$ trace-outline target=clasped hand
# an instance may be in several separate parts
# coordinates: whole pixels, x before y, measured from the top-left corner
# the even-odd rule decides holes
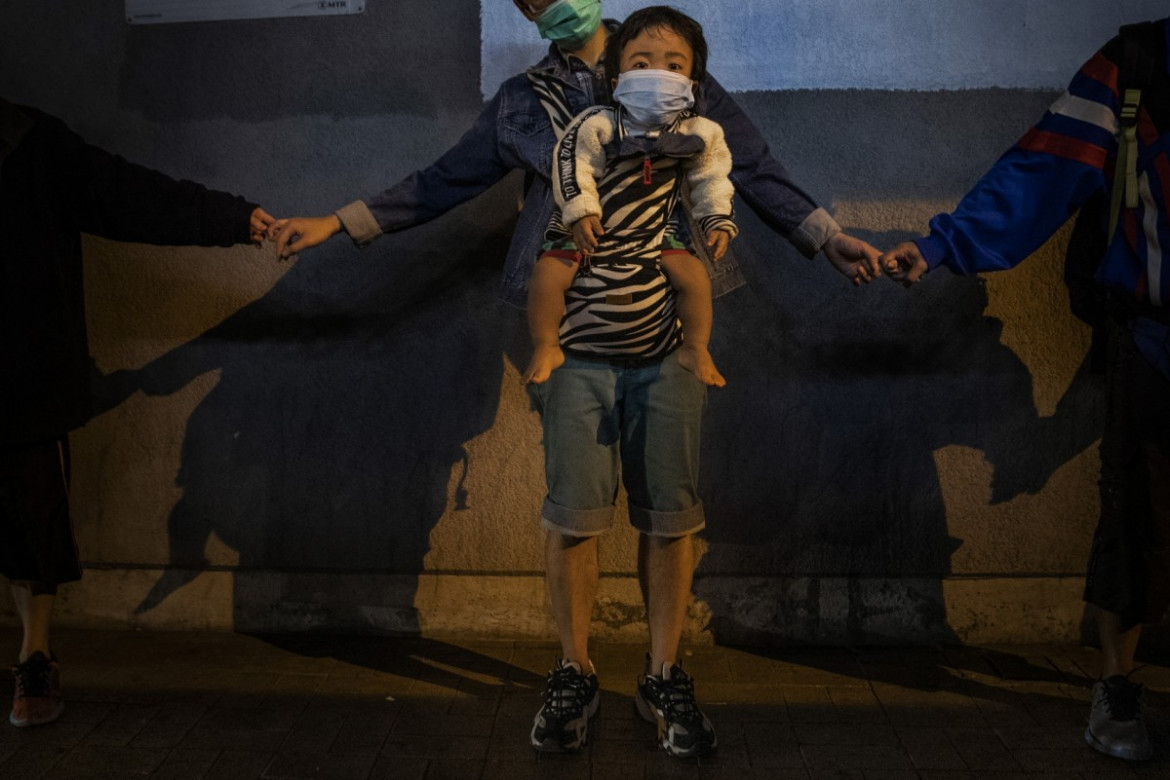
[[[897,245],[892,249],[882,254],[879,259],[880,265],[891,279],[908,287],[919,281],[930,268],[917,245],[913,242],[908,241]]]

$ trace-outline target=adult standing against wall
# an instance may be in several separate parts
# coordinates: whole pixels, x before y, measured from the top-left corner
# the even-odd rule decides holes
[[[1102,647],[1101,677],[1094,685],[1086,742],[1103,753],[1131,760],[1149,759],[1153,753],[1141,709],[1141,686],[1129,680],[1143,624],[1162,621],[1170,604],[1170,365],[1170,270],[1163,256],[1170,241],[1170,25],[1164,20],[1126,27],[1085,64],[1043,118],[983,176],[952,213],[934,217],[929,236],[899,245],[881,258],[891,277],[910,285],[941,264],[961,274],[1012,268],[1031,254],[1075,212],[1095,197],[1109,206],[1099,210],[1102,256],[1095,265],[1095,281],[1111,298],[1107,424],[1101,442],[1101,513],[1091,552],[1085,593]]]
[[[327,216],[279,220],[274,229],[278,252],[285,255],[316,246],[344,229],[358,245],[367,245],[381,235],[419,225],[484,192],[514,169],[528,175],[524,203],[507,257],[500,295],[506,301],[523,307],[528,280],[545,238],[545,230],[554,207],[550,184],[553,148],[560,134],[573,117],[589,107],[610,102],[610,88],[600,61],[614,22],[602,21],[600,0],[512,0],[551,43],[548,55],[525,73],[508,78],[461,140],[431,165],[365,201],[356,201]],[[837,223],[791,180],[785,169],[772,155],[758,130],[717,82],[708,75],[701,83],[693,110],[721,125],[733,160],[732,181],[738,194],[768,225],[808,258],[822,252],[831,265],[858,285],[879,274],[876,249],[844,232]],[[584,644],[598,578],[597,537],[582,539],[549,532],[546,545],[546,572],[565,661],[580,670],[592,670],[590,659],[575,657],[574,649]],[[679,612],[677,599],[688,599],[695,561],[693,536],[655,541],[642,535],[639,547],[639,568],[644,596],[663,614]],[[553,673],[545,700],[559,702],[558,726],[564,737],[541,742],[551,748],[574,749],[584,743],[575,727],[595,709],[596,681],[570,680],[569,684]],[[664,646],[677,647],[683,623],[672,626],[675,636],[654,638]],[[712,286],[718,294],[727,282],[716,277]],[[696,253],[704,254],[703,241],[694,241]],[[650,580],[671,585],[664,587],[645,587]],[[666,658],[666,664],[673,667],[678,658]]]
[[[58,586],[81,578],[68,501],[69,469],[68,432],[85,424],[93,414],[90,392],[91,361],[87,344],[80,233],[88,233],[116,240],[173,245],[227,246],[248,241],[259,244],[274,219],[253,203],[190,181],[178,181],[85,143],[58,119],[30,107],[18,106],[0,98],[0,308],[0,572],[9,580],[24,631],[14,675],[15,691],[10,723],[21,727],[54,721],[63,710],[58,664],[49,643],[52,613]]]

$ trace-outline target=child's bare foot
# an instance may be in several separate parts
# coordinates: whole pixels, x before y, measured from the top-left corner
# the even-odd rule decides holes
[[[726,385],[726,381],[715,366],[709,352],[706,348],[688,346],[684,344],[678,351],[678,362],[685,368],[695,374],[698,379],[708,386],[722,387]]]
[[[524,383],[540,384],[548,380],[553,370],[559,368],[565,361],[565,356],[558,344],[548,346],[536,346],[529,365],[523,377]]]

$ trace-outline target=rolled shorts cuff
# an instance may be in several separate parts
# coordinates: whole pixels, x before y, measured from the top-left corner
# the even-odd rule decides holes
[[[686,509],[675,511],[652,510],[630,504],[629,511],[631,525],[644,535],[670,538],[688,536],[705,528],[705,512],[701,501]]]
[[[575,509],[556,504],[546,496],[542,509],[542,525],[547,530],[555,531],[563,535],[577,537],[587,537],[601,535],[612,525],[615,508],[611,506],[593,509]]]

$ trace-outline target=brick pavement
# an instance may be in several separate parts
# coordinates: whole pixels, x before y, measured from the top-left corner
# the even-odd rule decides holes
[[[536,755],[526,740],[546,670],[555,656],[554,645],[512,642],[489,643],[343,637],[256,637],[223,634],[59,631],[55,640],[68,700],[67,711],[56,725],[20,730],[0,724],[0,779],[66,780],[135,778],[461,780],[716,778],[787,780],[973,780],[1170,778],[1170,667],[1151,664],[1140,670],[1158,753],[1155,761],[1138,766],[1097,755],[1081,742],[1096,652],[1072,646],[761,650],[693,647],[684,661],[720,737],[719,753],[701,761],[679,761],[655,749],[653,727],[637,718],[630,703],[642,649],[625,645],[602,645],[595,658],[603,682],[602,704],[589,747],[578,755]],[[3,627],[0,642],[15,648],[18,633]],[[10,699],[11,679],[6,676],[0,694]]]

